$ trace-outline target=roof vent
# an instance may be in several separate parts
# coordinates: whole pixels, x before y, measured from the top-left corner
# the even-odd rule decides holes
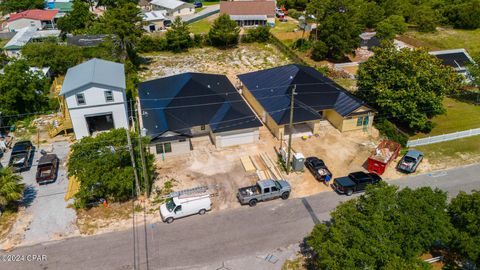
[[[207,87],[210,88],[211,88],[210,84],[208,84]]]
[[[291,79],[289,80],[293,80],[293,76],[288,77]]]

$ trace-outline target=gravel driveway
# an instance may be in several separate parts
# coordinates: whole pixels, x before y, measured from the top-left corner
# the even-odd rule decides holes
[[[73,208],[67,208],[68,205],[74,201],[71,200],[67,202],[63,199],[68,186],[68,179],[65,166],[66,158],[69,151],[69,142],[54,142],[50,147],[40,148],[57,155],[60,160],[60,165],[56,182],[40,186],[36,182],[35,177],[38,161],[40,157],[39,149],[37,148],[33,159],[33,164],[30,170],[22,173],[23,181],[26,185],[24,196],[25,211],[17,220],[9,237],[13,240],[8,244],[19,245],[24,245],[37,243],[62,238],[60,237],[73,234],[78,231],[75,224],[76,218],[76,214]],[[10,150],[2,160],[3,165],[7,165],[11,151]]]

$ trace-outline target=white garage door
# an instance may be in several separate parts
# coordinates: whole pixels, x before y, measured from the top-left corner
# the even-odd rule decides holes
[[[222,135],[217,135],[217,142],[219,147],[225,147],[244,144],[253,143],[257,141],[258,135],[258,131],[251,131],[249,132],[245,132],[236,134]]]

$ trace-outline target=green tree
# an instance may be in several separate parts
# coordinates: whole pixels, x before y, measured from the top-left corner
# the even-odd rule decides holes
[[[439,24],[439,20],[437,12],[427,5],[423,5],[416,7],[412,17],[411,21],[417,24],[419,31],[424,32],[432,32],[436,30],[436,26]]]
[[[236,22],[230,19],[229,15],[225,14],[221,14],[214,22],[208,33],[209,40],[213,46],[226,47],[238,44],[240,30]]]
[[[427,132],[433,127],[430,119],[434,116],[445,112],[442,102],[445,95],[456,91],[460,88],[461,79],[454,70],[441,64],[439,60],[424,50],[396,49],[390,42],[376,49],[374,56],[360,66],[358,73],[358,96],[377,109],[381,118],[386,118],[398,124],[408,127],[414,131],[422,131]]]
[[[374,1],[360,1],[359,8],[359,23],[362,25],[367,28],[372,28],[376,27],[378,23],[384,19],[384,9],[380,6]]]
[[[140,10],[134,3],[128,2],[127,3],[108,9],[103,15],[88,31],[93,34],[110,34],[119,52],[123,59],[130,58],[131,60],[135,58],[135,52],[134,47],[136,43],[142,35],[143,32],[141,24],[143,20]]]
[[[475,63],[469,64],[468,69],[468,71],[470,75],[472,80],[472,84],[476,86],[480,86],[480,54],[477,54],[474,58]]]
[[[452,251],[457,255],[459,260],[464,262],[468,261],[475,264],[480,268],[480,191],[475,191],[471,194],[467,194],[464,192],[460,192],[451,202],[448,208],[448,214],[450,215],[452,224],[456,228],[456,232],[449,246]]]
[[[461,3],[455,2],[445,7],[445,16],[447,17],[450,24],[457,28],[469,29],[473,29],[480,28],[480,0],[466,0]]]
[[[44,7],[45,1],[43,0],[2,0],[0,4],[0,9],[5,13],[15,12],[19,12],[30,9],[43,9]]]
[[[19,174],[14,174],[10,168],[0,168],[0,214],[1,210],[11,203],[20,200],[23,196],[23,192],[25,188],[25,184],[21,183],[22,178]]]
[[[376,32],[377,32],[376,36],[382,39],[386,39],[390,40],[394,38],[397,34],[402,34],[406,32],[408,28],[403,17],[398,15],[392,15],[387,18],[379,23],[378,24],[376,28]]]
[[[48,94],[50,84],[49,79],[44,77],[40,72],[33,72],[29,70],[29,65],[23,60],[17,60],[4,67],[4,74],[0,74],[0,110],[3,115],[14,115],[44,111],[50,109]],[[19,119],[11,117],[3,117],[4,125],[9,125],[14,123],[14,121]]]
[[[447,202],[446,193],[426,187],[415,190],[408,189],[398,190],[398,187],[383,183],[377,187],[369,186],[366,193],[360,197],[343,203],[336,208],[331,214],[332,218],[329,224],[320,224],[315,226],[307,241],[308,245],[313,249],[315,269],[329,269],[333,270],[356,269],[427,269],[426,264],[417,257],[427,251],[438,241],[449,241],[453,229],[446,212]]]
[[[62,45],[52,42],[36,42],[32,43],[29,43],[22,48],[22,55],[31,66],[42,67],[49,67],[54,75],[65,74],[67,69],[81,63],[82,57],[81,48],[74,46]]]
[[[84,2],[80,0],[74,0],[73,5],[73,9],[70,13],[65,16],[60,18],[57,23],[57,27],[64,32],[69,33],[77,32],[75,33],[81,32],[87,28],[93,23],[94,19],[94,15],[90,12],[89,8],[89,4]]]
[[[125,129],[117,129],[107,132],[99,133],[96,137],[86,137],[72,145],[72,153],[68,161],[68,172],[69,176],[75,176],[80,183],[80,187],[79,191],[75,196],[76,200],[75,204],[79,207],[87,207],[88,202],[102,198],[112,201],[125,201],[131,198],[132,192],[134,185],[134,172],[128,147],[127,138]],[[147,169],[152,176],[153,163],[153,159],[151,155],[147,155]],[[135,145],[135,151],[139,152],[138,145]],[[133,139],[137,134],[131,133]],[[136,160],[137,164],[141,164],[140,160]],[[132,142],[136,142],[134,138]]]
[[[183,51],[193,46],[193,42],[190,36],[189,28],[186,23],[182,21],[181,17],[176,17],[172,24],[170,29],[167,32],[165,36],[166,37],[167,45],[168,49],[177,52]]]
[[[258,42],[262,43],[267,42],[270,38],[270,27],[268,26],[259,26],[261,27],[252,28],[247,30],[247,33],[245,37],[242,41],[243,42]]]

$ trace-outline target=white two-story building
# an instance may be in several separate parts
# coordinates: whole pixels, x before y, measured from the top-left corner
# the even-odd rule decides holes
[[[124,66],[123,64],[108,61],[100,59],[93,59],[68,69],[60,94],[64,96],[72,122],[76,139],[80,139],[86,136],[92,136],[99,132],[119,128],[128,128],[127,105],[125,87],[126,89]]]

